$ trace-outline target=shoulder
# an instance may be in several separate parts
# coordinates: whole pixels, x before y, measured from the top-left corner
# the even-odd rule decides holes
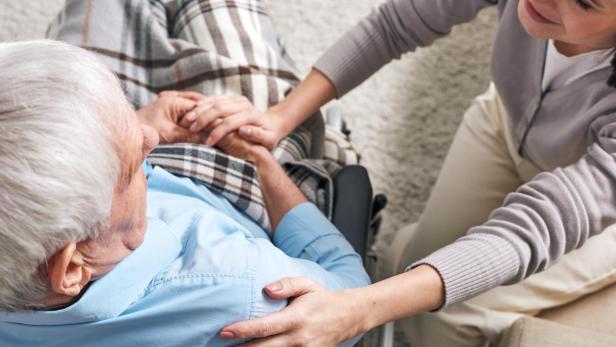
[[[124,344],[151,345],[182,345],[187,346],[200,345],[204,346],[223,345],[217,334],[223,327],[239,321],[250,319],[253,315],[256,300],[255,279],[250,276],[240,274],[210,273],[185,273],[177,276],[160,277],[158,281],[153,281],[141,298],[135,302],[118,318],[104,323],[114,341],[120,341]],[[110,341],[106,341],[102,346],[109,345]]]
[[[191,241],[182,255],[152,281],[139,302],[135,304],[134,309],[151,308],[162,304],[167,307],[172,302],[177,311],[182,307],[208,314],[212,318],[218,312],[225,311],[238,320],[254,318],[268,313],[277,311],[286,306],[286,300],[272,300],[262,293],[262,288],[270,282],[289,275],[302,275],[294,270],[293,260],[286,255],[267,240],[252,238],[239,231],[208,242]],[[223,320],[223,316],[216,318]]]

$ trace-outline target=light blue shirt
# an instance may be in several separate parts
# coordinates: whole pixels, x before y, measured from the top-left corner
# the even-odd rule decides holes
[[[154,168],[145,163],[148,180],[148,227],[143,244],[104,277],[92,283],[79,300],[70,306],[61,310],[11,313],[0,313],[0,346],[221,346],[235,344],[239,341],[224,341],[218,338],[219,329],[234,322],[256,318],[284,308],[287,301],[269,299],[261,290],[266,284],[286,276],[308,276],[332,290],[369,285],[369,279],[362,266],[362,261],[345,239],[314,205],[307,203],[296,206],[282,218],[271,241],[261,228],[220,196],[186,178],[176,177],[158,167]]]

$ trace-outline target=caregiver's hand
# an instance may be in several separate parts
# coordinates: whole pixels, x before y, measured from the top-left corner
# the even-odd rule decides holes
[[[270,149],[276,146],[283,137],[290,131],[285,127],[283,116],[270,111],[264,112],[258,110],[245,96],[203,96],[201,105],[187,114],[181,122],[182,126],[189,129],[193,133],[205,132],[209,134],[205,142],[207,146],[215,146],[229,134],[238,131],[243,138],[262,145]]]
[[[202,143],[203,134],[190,132],[185,128],[179,125],[180,119],[200,104],[201,95],[193,92],[173,91],[166,91],[159,94],[159,98],[155,101],[138,110],[137,114],[141,122],[155,129],[159,135],[161,144],[165,144],[183,142],[198,143]]]
[[[277,299],[293,298],[289,306],[283,310],[255,320],[240,322],[226,327],[221,331],[220,336],[227,339],[236,338],[240,339],[261,338],[245,345],[263,347],[286,346],[332,346],[377,326],[422,312],[436,309],[444,305],[445,295],[444,285],[436,269],[429,265],[420,265],[411,270],[375,283],[366,287],[334,292],[329,291],[304,278],[284,279],[267,286],[265,290],[268,295]],[[274,291],[276,284],[279,289]]]
[[[367,315],[357,303],[363,301],[356,298],[357,290],[352,289],[336,292],[325,289],[307,278],[286,278],[267,286],[264,291],[271,297],[277,299],[284,299],[293,298],[291,304],[283,310],[258,319],[236,323],[224,328],[219,335],[224,339],[262,338],[253,342],[247,343],[241,346],[334,346],[343,341],[367,331],[363,320]]]

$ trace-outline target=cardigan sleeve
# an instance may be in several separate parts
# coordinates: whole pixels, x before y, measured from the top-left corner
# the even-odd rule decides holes
[[[417,47],[430,45],[435,39],[447,35],[454,25],[471,21],[480,10],[488,6],[497,4],[498,0],[389,0],[381,5],[338,40],[315,64],[314,68],[326,75],[336,88],[337,96],[341,97],[356,86],[360,84],[387,63],[394,59],[398,59],[403,53],[414,51]]]
[[[564,254],[581,247],[590,237],[599,233],[616,222],[616,114],[599,117],[590,128],[595,139],[581,158],[573,164],[547,172],[542,173],[507,196],[502,207],[495,210],[484,224],[470,229],[467,235],[413,264],[409,268],[424,264],[430,265],[438,271],[444,283],[446,300],[444,307],[467,299],[499,285],[516,283],[535,273],[543,271],[559,260]]]

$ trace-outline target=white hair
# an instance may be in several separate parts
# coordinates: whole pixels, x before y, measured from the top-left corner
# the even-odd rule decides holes
[[[40,308],[50,289],[46,273],[46,261],[68,243],[97,237],[108,221],[115,187],[120,176],[121,162],[118,149],[121,145],[114,138],[115,131],[124,125],[131,109],[117,79],[92,53],[64,43],[43,40],[0,44],[0,311],[10,311]]]

